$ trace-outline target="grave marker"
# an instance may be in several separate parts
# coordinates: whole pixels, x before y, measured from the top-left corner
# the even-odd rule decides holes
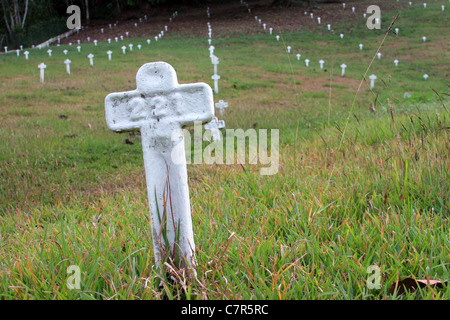
[[[87,56],[90,62],[90,65],[93,66],[94,64],[93,60],[94,56],[91,52],[88,56]]]
[[[319,60],[320,68],[321,69],[323,69],[323,65],[325,61],[323,60]]]
[[[300,60],[301,56],[301,54],[296,54],[297,60]]]
[[[124,55],[126,51],[126,46],[122,46],[121,48],[123,52]]]
[[[50,49],[48,49],[47,52],[50,58],[52,55],[52,50]]]
[[[29,52],[27,51],[24,52],[25,58],[27,61],[28,59]]]
[[[70,74],[70,66],[71,60],[67,59],[64,61],[64,63],[66,66],[66,71],[69,76]]]
[[[427,74],[424,74],[423,77],[426,81],[429,77]]]
[[[305,59],[306,68],[307,67],[309,67],[309,64],[310,60],[309,59]]]
[[[107,51],[108,59],[110,62],[111,60],[112,51],[110,50]]]
[[[215,104],[215,107],[219,109],[221,117],[223,117],[223,116],[225,112],[225,110],[224,109],[228,107],[228,103],[223,100],[219,100],[219,102]]]
[[[363,49],[363,44],[359,44],[360,51],[361,50]]]
[[[347,66],[346,64],[343,64],[340,66],[342,71],[341,72],[341,76],[344,77],[345,73],[345,68],[346,70]]]
[[[370,82],[370,89],[373,89],[374,87],[375,81],[377,78],[377,76],[373,74],[369,76]]]
[[[394,62],[395,66],[398,67],[399,60],[395,59]]]
[[[40,63],[38,66],[38,67],[40,70],[40,82],[43,83],[44,83],[44,70],[47,66],[43,63]]]
[[[109,94],[105,99],[105,112],[107,125],[112,130],[117,132],[133,130],[140,130],[147,185],[155,259],[157,267],[167,257],[172,258],[178,267],[195,268],[195,246],[193,234],[184,144],[183,127],[192,125],[196,122],[205,123],[211,120],[214,115],[214,107],[212,90],[207,84],[199,83],[179,85],[177,79],[175,71],[169,64],[162,62],[144,64],[137,73],[137,89],[132,91]]]

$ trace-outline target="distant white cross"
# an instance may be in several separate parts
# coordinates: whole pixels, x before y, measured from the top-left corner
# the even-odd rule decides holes
[[[168,64],[164,62],[155,62],[143,65],[136,74],[137,89],[132,91],[109,94],[105,99],[105,109],[106,121],[109,128],[116,132],[135,130],[140,130],[146,177],[151,220],[152,235],[155,255],[155,261],[157,266],[168,256],[179,267],[195,268],[195,246],[193,234],[184,144],[183,127],[209,122],[214,116],[213,92],[207,84],[199,83],[179,85],[175,70]]]
[[[67,59],[64,61],[64,63],[66,66],[66,71],[69,76],[70,74],[70,66],[71,60]]]
[[[93,60],[94,56],[91,52],[88,56],[87,56],[90,62],[90,65],[93,66],[94,64]]]
[[[38,67],[40,70],[40,82],[43,83],[44,83],[44,71],[45,73],[44,69],[47,67],[44,63],[40,63],[38,66]]]
[[[215,107],[219,109],[221,117],[223,117],[223,116],[225,112],[225,110],[224,109],[228,107],[228,103],[223,100],[219,100],[219,102],[215,104]]]

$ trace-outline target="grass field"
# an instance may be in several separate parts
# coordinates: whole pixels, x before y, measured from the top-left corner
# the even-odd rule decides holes
[[[115,134],[105,126],[104,99],[108,93],[135,89],[135,74],[143,63],[163,60],[175,67],[180,83],[211,82],[212,66],[209,59],[206,24],[203,37],[169,33],[159,41],[147,45],[144,37],[117,43],[82,44],[81,54],[72,46],[53,47],[52,57],[48,57],[45,49],[31,49],[29,61],[12,53],[0,57],[0,298],[5,299],[449,299],[450,287],[435,289],[426,288],[402,295],[387,295],[391,283],[406,277],[448,281],[450,273],[450,158],[448,80],[450,68],[448,11],[442,12],[440,7],[445,1],[429,0],[427,10],[418,5],[382,13],[382,30],[367,30],[364,19],[333,24],[333,32],[327,31],[325,26],[293,32],[239,34],[223,32],[214,33],[215,54],[219,57],[220,93],[213,98],[226,100],[230,105],[224,117],[227,128],[280,129],[280,168],[275,176],[260,176],[258,165],[188,165],[188,171],[197,261],[197,277],[191,281],[168,282],[155,268],[140,138],[135,134]],[[373,264],[381,268],[381,289],[369,289],[367,268]],[[77,265],[81,272],[81,289],[69,289],[67,267]],[[43,61],[47,66],[44,85],[40,83],[37,65]],[[362,78],[373,73],[379,76],[372,91]],[[388,25],[400,13],[393,27],[400,28],[399,36],[387,31]],[[119,47],[133,42],[134,50],[124,55]],[[66,74],[63,60],[72,60],[70,77]],[[339,76],[342,62],[348,65],[345,77]],[[89,66],[88,53],[95,54],[93,67]],[[107,61],[107,49],[113,50],[112,61]],[[325,69],[319,69],[319,59],[325,60]],[[292,54],[286,54],[286,45],[292,46]],[[303,63],[305,58],[311,60],[309,69]],[[380,61],[375,56],[378,49],[383,55]],[[302,53],[302,61],[297,61],[295,53]],[[400,62],[397,69],[392,61],[397,58]],[[430,76],[426,82],[422,76],[426,73]],[[274,34],[282,35],[278,43]]]

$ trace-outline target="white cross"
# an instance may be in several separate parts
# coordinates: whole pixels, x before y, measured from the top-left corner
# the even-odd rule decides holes
[[[94,64],[93,60],[94,56],[91,52],[88,56],[87,56],[90,61],[90,65],[93,66]]]
[[[379,52],[377,54],[378,59],[381,59],[382,54]]]
[[[291,49],[291,47],[289,46],[287,46],[287,52],[290,53]]]
[[[301,56],[301,54],[296,54],[297,60],[300,60]]]
[[[363,49],[363,44],[359,44],[360,51],[361,50]]]
[[[213,141],[219,141],[221,138],[220,131],[218,130],[225,127],[225,123],[224,120],[218,120],[217,117],[214,117],[209,123],[205,124],[205,129],[211,131]]]
[[[305,59],[306,68],[307,66],[308,68],[310,60],[309,59]]]
[[[126,51],[126,46],[122,46],[121,48],[123,52],[124,55]]]
[[[423,3],[424,8],[428,7],[427,6],[427,3]]]
[[[319,16],[317,19],[318,24],[321,24],[321,19]]]
[[[93,41],[95,46],[97,46],[98,41],[96,40]]]
[[[4,48],[6,54],[8,50],[8,47],[6,46]]]
[[[79,46],[77,46],[77,51],[80,52],[81,47]]]
[[[425,41],[426,43],[426,37],[424,36],[422,38],[424,43]]]
[[[70,74],[70,66],[71,60],[67,59],[64,61],[64,62],[66,66],[66,71],[69,76]]]
[[[129,44],[130,51],[132,51],[133,45],[134,44]]]
[[[147,39],[147,42],[150,46],[151,40],[150,39]]]
[[[29,52],[27,51],[24,52],[25,58],[27,61],[28,59]]]
[[[20,54],[20,50],[18,48],[16,51],[17,56],[21,55]]]
[[[52,55],[52,50],[50,49],[48,49],[47,52],[50,58]]]
[[[342,70],[341,72],[341,76],[344,77],[345,73],[345,68],[346,70],[347,66],[346,64],[343,64],[340,66]]]
[[[175,70],[164,61],[144,64],[139,70],[136,77],[137,89],[132,91],[109,94],[105,99],[105,109],[106,121],[109,129],[117,132],[135,130],[140,130],[150,210],[152,234],[156,265],[160,264],[166,256],[172,258],[179,267],[188,267],[195,268],[195,246],[193,234],[184,144],[183,127],[209,122],[214,116],[213,94],[211,89],[206,83],[199,83],[179,85]]]
[[[228,107],[228,103],[223,100],[219,100],[219,102],[215,104],[215,107],[219,109],[220,111],[220,115],[223,117],[225,111],[224,109]]]
[[[325,61],[323,60],[319,60],[320,68],[321,69],[323,69],[323,65]]]
[[[111,60],[112,51],[110,50],[107,51],[108,59],[110,62]]]
[[[341,40],[342,39],[344,38],[344,34],[342,32],[340,35]]]
[[[63,50],[64,55],[67,55],[68,51],[66,48],[65,50]]]
[[[214,51],[215,47],[211,45],[209,48],[210,53],[210,57],[212,58]]]
[[[139,44],[137,46],[139,51],[141,49],[141,45]]]
[[[395,59],[394,62],[395,66],[398,67],[399,60]]]
[[[118,42],[118,37],[115,37],[115,42]]]
[[[273,29],[274,28],[269,28],[269,34],[272,35]]]
[[[398,36],[399,32],[399,28],[395,28],[395,32]]]
[[[327,28],[329,32],[331,29],[331,24],[327,24]]]
[[[280,37],[279,35],[276,35],[276,40],[279,41]]]
[[[40,70],[40,82],[43,83],[44,83],[44,70],[47,66],[43,63],[40,63],[38,66],[38,67]]]
[[[429,77],[427,74],[424,74],[423,77],[426,81]]]
[[[377,76],[373,74],[369,76],[370,82],[370,89],[373,89],[374,87],[375,81],[377,78]]]

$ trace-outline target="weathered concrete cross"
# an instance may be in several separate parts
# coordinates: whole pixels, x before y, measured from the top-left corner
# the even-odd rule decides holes
[[[184,84],[179,86],[175,70],[164,61],[144,64],[137,73],[137,89],[132,91],[109,94],[105,99],[105,110],[107,126],[115,132],[140,130],[141,136],[150,210],[153,242],[155,253],[156,266],[167,257],[171,258],[182,267],[195,267],[195,247],[193,235],[184,145],[184,138],[181,128],[191,125],[195,122],[206,123],[214,117],[214,106],[213,95],[211,87],[204,83]]]

